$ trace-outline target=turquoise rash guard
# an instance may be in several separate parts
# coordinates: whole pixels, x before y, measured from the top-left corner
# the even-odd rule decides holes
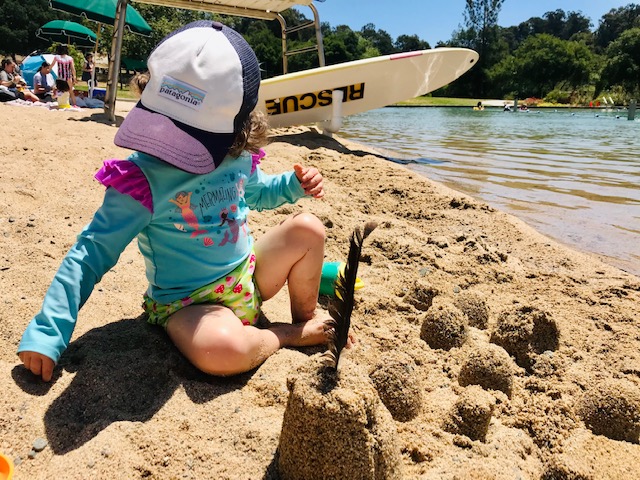
[[[103,203],[63,260],[45,296],[42,307],[29,324],[23,335],[17,352],[30,351],[43,354],[57,362],[70,341],[80,310],[103,275],[116,264],[120,255],[136,236],[145,264],[148,286],[147,295],[161,303],[168,303],[186,296],[198,288],[219,279],[239,265],[251,251],[254,242],[247,223],[249,211],[275,208],[286,203],[294,203],[305,195],[294,172],[272,175],[265,174],[257,165],[256,157],[247,152],[236,158],[228,158],[210,174],[196,175],[180,170],[152,156],[137,152],[125,160],[108,160],[96,176],[107,188]]]

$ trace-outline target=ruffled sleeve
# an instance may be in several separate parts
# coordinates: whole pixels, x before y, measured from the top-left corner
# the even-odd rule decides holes
[[[266,153],[261,147],[256,155],[254,152],[252,155],[252,163],[251,174],[253,174],[261,162],[261,159],[266,156]]]
[[[141,169],[135,163],[125,160],[118,160],[114,159],[105,161],[102,168],[95,174],[95,178],[106,187],[112,187],[122,194],[128,195],[143,205],[149,212],[153,214],[153,199],[148,181]]]

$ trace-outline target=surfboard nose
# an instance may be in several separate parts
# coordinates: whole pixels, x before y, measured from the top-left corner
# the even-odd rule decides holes
[[[475,65],[479,58],[478,53],[470,49],[447,47],[408,52],[353,61],[274,77],[261,82],[257,108],[269,116],[270,126],[275,128],[329,122],[337,116],[343,117],[390,105],[429,93],[454,81]],[[340,102],[340,108],[336,110],[335,100]]]

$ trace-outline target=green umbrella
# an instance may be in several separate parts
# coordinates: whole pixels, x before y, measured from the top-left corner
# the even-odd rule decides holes
[[[114,26],[117,0],[48,0],[51,8],[76,15],[82,16],[90,20],[103,24]],[[131,6],[127,4],[126,15],[126,26],[131,32],[144,35],[149,35],[152,29],[139,13]]]
[[[53,20],[40,27],[36,33],[37,37],[49,41],[69,44],[73,43],[79,46],[86,46],[84,47],[94,46],[97,38],[95,33],[87,27],[75,22],[59,20]]]

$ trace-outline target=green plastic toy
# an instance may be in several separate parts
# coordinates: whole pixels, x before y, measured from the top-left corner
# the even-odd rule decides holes
[[[325,262],[323,265],[319,293],[323,295],[334,296],[336,295],[335,287],[338,276],[341,272],[343,275],[346,264],[343,262]],[[355,290],[358,290],[364,287],[364,283],[360,278],[356,278]]]

